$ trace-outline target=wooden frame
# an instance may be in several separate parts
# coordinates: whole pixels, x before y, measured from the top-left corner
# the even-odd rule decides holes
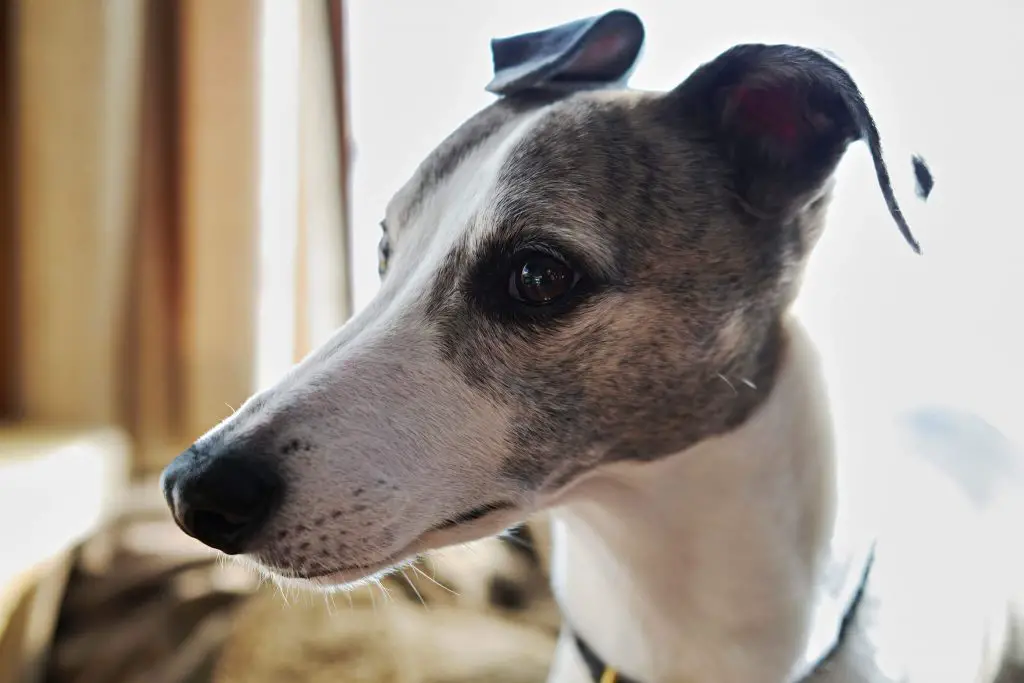
[[[19,279],[17,254],[18,250],[17,234],[16,179],[17,103],[15,98],[17,70],[15,39],[18,5],[17,0],[0,0],[0,420],[11,419],[17,416],[18,398],[16,368],[18,364],[18,319],[19,315],[17,283]]]
[[[257,143],[257,27],[259,3],[255,0],[181,0],[181,71],[182,160],[181,167],[183,258],[182,302],[183,310],[182,346],[183,400],[183,428],[186,439],[198,436],[224,417],[254,391],[258,240],[257,217],[258,170]]]
[[[137,126],[142,38],[142,4],[131,0],[67,3],[62,0],[35,0],[20,3],[15,42],[19,67],[18,87],[17,204],[19,283],[19,354],[17,388],[23,418],[35,421],[76,424],[114,424],[120,421],[120,356],[123,327],[123,297],[127,281],[126,243],[132,227],[136,145],[133,133]]]

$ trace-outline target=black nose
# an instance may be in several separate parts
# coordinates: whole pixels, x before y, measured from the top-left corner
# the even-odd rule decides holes
[[[161,486],[166,500],[179,527],[186,533],[207,545],[228,554],[237,554],[248,550],[279,504],[283,493],[283,481],[272,466],[262,458],[209,451],[194,447],[180,455],[165,469],[161,477]]]

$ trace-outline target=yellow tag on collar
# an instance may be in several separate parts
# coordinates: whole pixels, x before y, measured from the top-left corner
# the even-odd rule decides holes
[[[618,678],[618,674],[615,669],[610,667],[606,667],[603,672],[600,679],[599,683],[617,683]]]

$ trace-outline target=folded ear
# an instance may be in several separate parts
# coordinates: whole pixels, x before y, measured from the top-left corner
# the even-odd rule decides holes
[[[876,125],[856,84],[844,69],[818,52],[794,45],[737,45],[709,63],[702,65],[665,99],[670,116],[690,130],[711,138],[729,162],[734,176],[734,188],[749,209],[760,214],[776,215],[797,210],[828,180],[851,141],[865,140],[871,153],[878,182],[890,212],[906,241],[918,254],[920,250],[894,196]]]
[[[579,20],[539,31],[491,40],[491,46],[495,78],[485,87],[489,92],[504,96],[532,90],[550,90],[567,91],[619,86],[624,87],[642,48],[645,34],[642,23],[636,15],[624,10],[614,10],[601,15]]]

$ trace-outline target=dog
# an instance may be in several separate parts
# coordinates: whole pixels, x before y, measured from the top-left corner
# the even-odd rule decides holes
[[[552,586],[564,621],[549,680],[554,683],[990,681],[1014,675],[1021,600],[1013,580],[1024,573],[992,511],[1016,510],[1017,451],[978,418],[933,408],[907,417],[876,414],[831,383],[828,360],[794,309],[808,261],[823,232],[836,169],[851,142],[866,142],[888,211],[910,248],[919,248],[895,196],[871,111],[847,70],[820,52],[793,45],[739,44],[704,64],[669,92],[641,92],[626,87],[645,37],[637,15],[619,10],[564,25],[491,41],[496,101],[469,119],[434,150],[387,206],[380,247],[381,288],[373,301],[271,388],[256,395],[172,462],[162,475],[162,490],[181,530],[228,555],[238,555],[279,581],[331,589],[367,580],[423,552],[495,534],[540,509],[552,517]],[[914,163],[924,195],[935,182]]]

